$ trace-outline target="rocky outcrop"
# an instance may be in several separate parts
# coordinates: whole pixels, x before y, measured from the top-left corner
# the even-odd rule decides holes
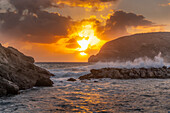
[[[34,86],[52,86],[53,82],[50,79],[51,75],[52,76],[54,75],[43,69],[34,65],[34,60],[32,57],[26,56],[22,53],[17,50],[17,49],[10,47],[7,48],[3,47],[0,43],[0,96],[6,95],[9,94],[17,94],[19,90],[23,90],[26,89],[31,88]]]
[[[152,59],[160,53],[162,53],[162,57],[166,60],[164,61],[170,62],[170,32],[158,32],[154,33],[149,33],[137,34],[129,36],[122,37],[112,41],[108,42],[101,48],[100,52],[96,55],[92,55],[89,59],[88,61],[91,62],[96,62],[100,61],[105,62],[113,61],[117,61],[117,60],[122,62],[125,61],[132,61],[137,58],[144,57],[146,56],[147,57],[151,59]]]
[[[170,68],[168,68],[164,66],[165,67],[159,68],[134,68],[130,69],[120,68],[110,68],[96,69],[92,69],[90,72],[92,73],[79,77],[80,80],[89,79],[96,79],[103,78],[120,79],[130,79],[147,78],[162,78],[160,79],[170,78]]]

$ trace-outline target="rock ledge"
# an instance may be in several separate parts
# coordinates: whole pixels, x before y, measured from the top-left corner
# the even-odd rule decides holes
[[[122,68],[123,69],[119,68],[110,68],[96,69],[92,69],[90,72],[92,73],[79,77],[80,80],[89,79],[98,79],[103,78],[120,79],[130,79],[147,78],[159,78],[163,79],[170,78],[170,68],[168,68],[164,66],[165,67],[159,68],[134,68],[130,69]]]

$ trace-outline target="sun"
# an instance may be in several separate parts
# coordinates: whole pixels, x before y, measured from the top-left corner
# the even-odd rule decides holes
[[[79,51],[86,51],[84,50],[88,49],[89,43],[89,41],[84,38],[81,40],[77,41],[77,42],[80,46],[81,47],[76,49]]]
[[[88,51],[91,50],[99,50],[101,47],[105,42],[106,41],[99,39],[101,38],[98,38],[97,34],[99,34],[97,30],[97,26],[95,22],[91,21],[85,21],[74,25],[70,30],[70,36],[69,34],[70,39],[73,38],[71,39],[76,39],[76,41],[79,46],[79,47],[75,49],[75,51],[79,51],[79,54],[82,56],[86,56],[88,55]]]
[[[80,37],[84,38],[81,40],[77,41],[81,48],[77,48],[80,50],[78,51],[82,51],[86,50],[90,45],[90,47],[100,42],[100,39],[97,38],[97,36],[95,36],[95,30],[94,30],[92,25],[88,24],[90,25],[84,25],[82,26],[83,30],[78,33]],[[89,39],[86,39],[87,38]]]
[[[80,52],[80,55],[84,56],[88,55],[84,52]]]
[[[95,45],[99,44],[101,40],[96,36],[95,35],[95,29],[94,29],[92,24],[88,24],[86,25],[82,25],[82,30],[78,32],[79,37],[83,38],[81,39],[83,40],[78,40],[77,43],[78,43],[80,47],[76,49],[79,51],[81,51],[80,55],[81,54],[82,55],[85,55],[83,54],[82,53],[82,52],[85,53],[85,49],[86,50],[89,48],[91,48]]]

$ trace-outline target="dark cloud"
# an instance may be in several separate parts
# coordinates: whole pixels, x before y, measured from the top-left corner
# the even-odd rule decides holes
[[[111,36],[112,37],[116,37],[122,35],[124,35],[128,33],[127,30],[128,27],[146,26],[152,26],[153,24],[154,23],[150,21],[145,19],[145,17],[141,15],[137,15],[133,13],[129,13],[122,11],[116,11],[116,12],[112,14],[108,20],[106,22],[105,30],[106,30],[104,34],[109,37]]]
[[[52,43],[58,40],[58,38],[62,37],[67,35],[67,31],[68,27],[71,22],[71,18],[62,16],[57,13],[51,13],[41,10],[42,7],[46,8],[52,6],[52,3],[49,1],[51,0],[10,0],[10,3],[16,8],[17,12],[11,12],[7,11],[6,13],[0,13],[0,21],[3,21],[0,28],[1,33],[10,35],[11,38],[15,38],[20,39],[26,41],[42,43]]]
[[[153,24],[152,22],[145,19],[144,16],[131,13],[127,13],[122,11],[117,11],[112,15],[110,17],[106,22],[106,26],[102,26],[100,21],[96,19],[86,19],[79,22],[73,22],[70,17],[64,17],[57,13],[51,13],[44,10],[42,9],[50,7],[54,7],[54,3],[61,0],[9,0],[11,4],[15,7],[16,11],[8,11],[5,13],[0,13],[0,32],[7,35],[13,39],[19,39],[25,41],[40,43],[53,43],[57,42],[60,38],[66,38],[69,33],[68,34],[68,29],[72,24],[76,28],[72,27],[70,28],[74,31],[73,32],[80,29],[75,26],[80,24],[88,22],[86,23],[92,22],[97,31],[97,34],[94,34],[100,38],[103,36],[110,38],[116,37],[127,33],[127,27],[147,26],[151,26]],[[73,3],[73,2],[78,3],[94,3],[101,2],[106,3],[104,2],[118,1],[116,0],[91,0],[93,1],[87,0],[74,0],[72,1],[68,0],[64,0],[62,1]],[[74,40],[70,40],[70,42],[65,42],[68,44],[67,47],[76,47],[77,42]],[[102,32],[105,31],[104,33]],[[73,38],[76,39],[78,38]]]
[[[40,10],[40,8],[45,8],[53,6],[52,4],[52,0],[9,0],[9,1],[17,10],[17,12],[18,10],[20,14],[21,13],[25,10],[27,9],[28,11],[36,13],[35,12],[38,10]]]

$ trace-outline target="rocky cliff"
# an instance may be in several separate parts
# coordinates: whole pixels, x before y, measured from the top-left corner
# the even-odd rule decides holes
[[[53,75],[44,69],[41,68],[34,65],[34,59],[31,57],[26,56],[14,48],[10,47],[7,48],[3,47],[0,43],[0,96],[6,95],[9,94],[17,94],[19,90],[23,90],[26,89],[31,88],[34,86],[52,86],[53,82],[50,80],[50,76],[54,76]]]
[[[154,32],[156,33],[151,33],[137,34],[129,36],[121,37],[115,40],[108,42],[101,48],[100,52],[96,55],[91,56],[88,61],[91,62],[96,62],[101,61],[105,62],[114,61],[120,60],[118,61],[133,61],[134,59],[147,56],[147,57],[152,59],[161,52],[162,53],[162,57],[168,62],[170,62],[170,32]]]

